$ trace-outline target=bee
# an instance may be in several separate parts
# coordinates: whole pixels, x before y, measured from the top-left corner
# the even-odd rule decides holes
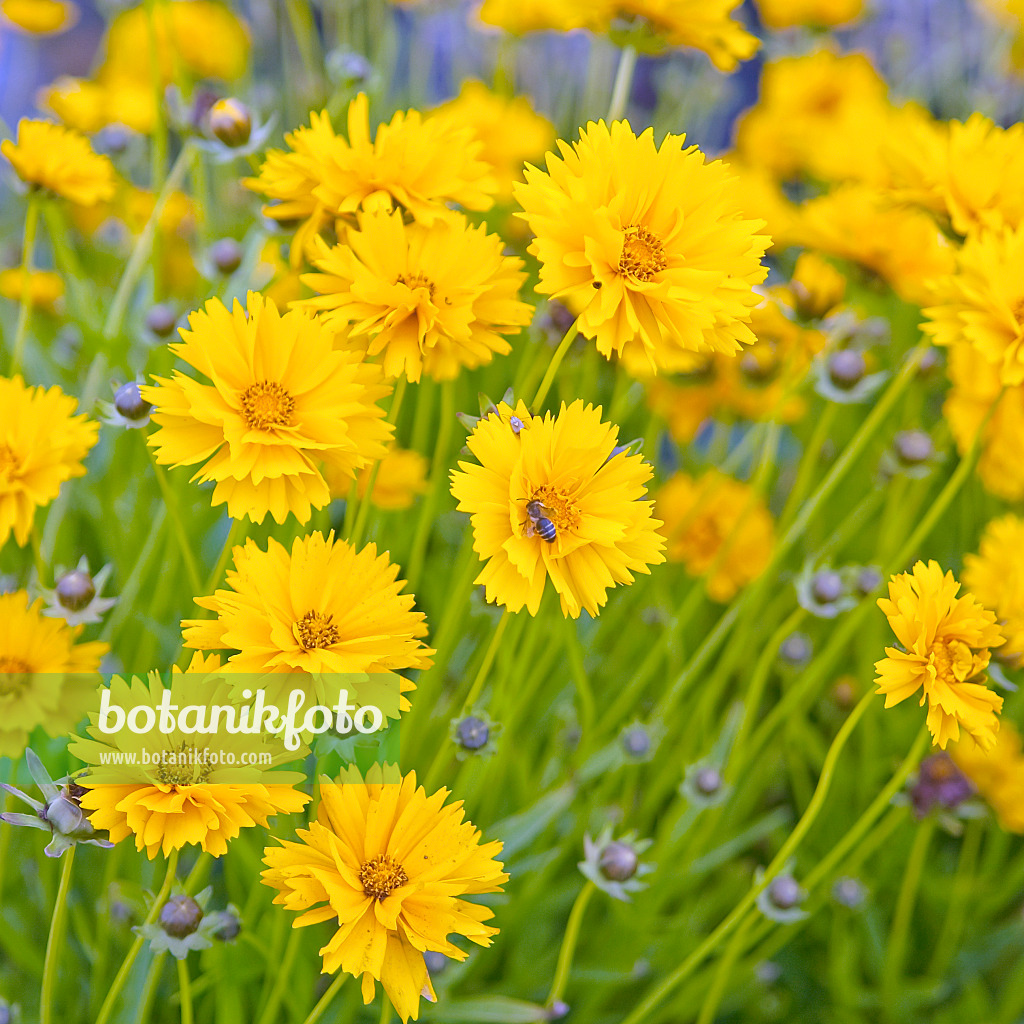
[[[536,534],[548,543],[554,543],[557,537],[557,530],[553,522],[546,514],[551,511],[539,500],[527,500],[526,507],[527,520],[523,522],[526,527],[526,536],[530,537]]]

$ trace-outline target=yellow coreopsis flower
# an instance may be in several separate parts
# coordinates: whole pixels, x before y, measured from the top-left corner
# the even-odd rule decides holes
[[[920,705],[928,701],[927,725],[935,744],[944,749],[949,741],[959,739],[961,727],[986,750],[994,746],[1003,700],[985,685],[983,673],[991,659],[989,649],[1005,643],[994,613],[983,608],[971,594],[956,597],[961,585],[935,561],[918,561],[910,573],[897,574],[889,581],[889,597],[877,600],[901,646],[886,648],[886,658],[875,663],[877,691],[885,695],[885,707],[890,707],[922,690]]]
[[[63,279],[56,272],[35,270],[29,274],[29,295],[28,300],[32,306],[50,313],[55,312],[58,303],[63,296],[65,291]],[[20,302],[23,294],[24,274],[21,268],[10,268],[0,272],[0,295],[14,301]]]
[[[473,368],[490,362],[494,354],[506,354],[512,349],[505,337],[531,321],[532,307],[518,300],[518,290],[526,278],[520,259],[505,256],[502,238],[487,233],[486,226],[471,227],[461,214],[452,213],[427,225],[405,223],[400,212],[359,215],[359,230],[349,229],[344,242],[331,248],[318,239],[314,264],[320,272],[303,275],[301,280],[321,296],[301,301],[298,305],[316,311],[328,327],[348,327],[350,344],[362,346],[371,358],[382,354],[384,373],[389,378],[404,376],[417,383],[423,374],[435,380],[452,380],[463,367]]]
[[[982,535],[978,554],[965,554],[963,577],[965,586],[985,607],[995,612],[1007,641],[999,657],[1018,666],[1024,659],[1024,565],[1020,557],[1024,547],[1024,519],[1014,514],[1008,514],[988,522]]]
[[[66,76],[62,76],[41,91],[38,100],[39,105],[51,111],[68,127],[91,135],[109,124],[119,124],[144,134],[151,132],[156,120],[156,106],[151,79],[142,80],[122,76],[96,81]]]
[[[421,643],[427,632],[424,614],[413,610],[415,595],[400,593],[406,584],[398,579],[399,567],[370,544],[358,551],[344,541],[316,532],[293,541],[290,551],[271,537],[264,552],[252,539],[233,550],[233,568],[227,571],[227,587],[208,597],[196,597],[196,604],[213,612],[216,617],[182,621],[184,646],[201,651],[236,651],[226,659],[231,670],[243,672],[382,673],[429,667],[433,651]]]
[[[603,121],[589,124],[572,147],[560,142],[561,156],[548,155],[546,172],[531,166],[526,170],[526,183],[515,186],[515,195],[536,238],[529,248],[542,263],[538,290],[580,310],[580,334],[594,339],[602,355],[632,353],[645,360],[655,372],[685,370],[693,351],[735,352],[754,339],[746,320],[761,298],[753,289],[767,274],[760,260],[770,239],[757,233],[762,222],[745,219],[734,179],[721,161],[707,164],[696,146],[683,149],[684,137],[670,135],[656,148],[652,128],[637,138],[626,121],[614,121],[609,129]]]
[[[66,395],[56,385],[47,390],[37,387],[27,387],[20,376],[0,379],[0,546],[13,533],[17,544],[24,546],[28,541],[36,508],[49,504],[58,494],[62,483],[86,473],[82,461],[98,439],[98,424],[88,420],[84,414],[75,415],[77,400]]]
[[[592,0],[485,0],[479,9],[478,15],[481,21],[517,35],[544,30],[567,31],[585,26],[589,23]]]
[[[109,649],[109,645],[99,641],[75,643],[85,627],[81,625],[70,627],[61,619],[43,616],[43,600],[31,601],[25,591],[0,594],[0,757],[18,758],[24,750],[31,732],[41,725],[51,736],[60,736],[74,727],[94,695],[100,659]]]
[[[617,448],[618,428],[601,421],[601,410],[577,400],[554,416],[532,417],[522,402],[514,409],[505,403],[479,421],[466,444],[480,464],[461,462],[452,475],[451,489],[460,510],[471,514],[475,550],[486,564],[475,582],[485,585],[487,600],[517,612],[525,607],[536,616],[548,578],[558,593],[563,614],[575,618],[584,610],[596,617],[613,585],[633,583],[633,572],[649,573],[649,566],[664,561],[662,538],[656,533],[660,523],[652,517],[652,502],[643,500],[652,468],[639,455]]]
[[[962,341],[970,343],[977,356],[997,367],[1001,383],[1013,386],[1024,384],[1024,224],[1016,229],[1006,227],[969,236],[958,254],[956,272],[933,283],[932,298],[938,303],[922,311],[929,318],[921,327],[938,345],[949,346]]]
[[[66,0],[0,0],[0,14],[11,23],[26,32],[36,35],[48,35],[64,31],[74,26],[78,22],[79,14],[77,6]]]
[[[656,495],[656,513],[664,521],[660,531],[666,538],[668,560],[682,562],[691,576],[707,576],[706,586],[709,597],[718,602],[730,601],[737,591],[758,577],[768,565],[775,541],[774,521],[762,497],[748,485],[712,469],[696,479],[682,472],[674,475]]]
[[[331,497],[319,465],[325,461],[352,478],[364,466],[385,454],[385,444],[393,430],[376,402],[389,392],[378,367],[363,361],[361,352],[334,350],[335,333],[300,310],[279,313],[274,303],[250,292],[245,309],[236,301],[231,312],[216,298],[189,317],[189,330],[181,329],[182,343],[170,346],[173,353],[213,383],[205,384],[176,370],[171,378],[154,378],[158,386],[142,387],[143,397],[156,407],[151,418],[161,428],[148,438],[160,463],[177,466],[203,464],[192,479],[216,482],[212,503],[227,503],[230,516],[262,522],[268,512],[281,524],[290,513],[307,523],[312,509],[325,507]]]
[[[403,1022],[418,1019],[420,995],[436,999],[422,953],[433,950],[461,962],[468,954],[447,938],[455,933],[481,946],[489,946],[498,929],[483,923],[493,917],[493,911],[461,897],[499,891],[508,878],[495,858],[503,845],[499,842],[481,843],[481,832],[465,819],[461,801],[446,806],[447,789],[428,796],[412,772],[403,777],[376,764],[364,779],[354,774],[334,782],[322,778],[317,820],[297,832],[298,842],[287,841],[265,850],[263,882],[278,891],[274,902],[301,914],[294,923],[295,928],[330,920],[338,929],[321,950],[324,974],[342,970],[361,979],[363,1003],[372,1002],[378,980]]]
[[[1011,721],[1003,720],[993,746],[987,750],[967,735],[949,749],[953,761],[977,788],[981,795],[995,812],[1000,825],[1004,830],[1024,835],[1024,745],[1019,731]]]
[[[428,490],[427,476],[429,469],[429,460],[416,451],[396,448],[391,448],[380,462],[370,499],[375,507],[385,510],[404,510],[412,507],[417,497]],[[361,499],[365,497],[371,474],[371,468],[363,469],[357,480],[357,497]],[[335,492],[337,497],[347,497],[339,490]]]
[[[833,27],[853,22],[862,16],[864,8],[864,0],[757,0],[757,6],[763,22],[768,28],[779,29],[802,25],[809,25],[823,27]]]
[[[109,158],[94,152],[87,139],[76,131],[45,121],[22,119],[18,125],[16,142],[9,139],[0,142],[0,151],[10,161],[19,177],[31,187],[44,189],[85,207],[113,197],[115,186],[114,168]]]

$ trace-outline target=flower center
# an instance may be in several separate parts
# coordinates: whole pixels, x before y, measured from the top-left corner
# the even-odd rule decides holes
[[[9,478],[14,475],[19,467],[19,461],[15,453],[11,447],[5,443],[0,445],[0,479]]]
[[[567,492],[549,485],[542,485],[534,491],[531,500],[541,502],[547,510],[546,518],[549,518],[559,532],[570,529],[578,529],[581,523],[581,514]]]
[[[645,226],[633,226],[626,229],[619,264],[619,271],[622,275],[644,282],[648,281],[657,273],[665,269],[667,264],[663,242]]]
[[[408,883],[408,876],[400,864],[389,855],[384,854],[375,857],[361,866],[359,874],[359,879],[366,895],[381,902],[395,889]]]
[[[929,664],[934,668],[936,681],[950,685],[964,682],[974,674],[974,660],[970,647],[961,640],[953,640],[948,643],[938,642],[929,649]]]
[[[295,408],[295,400],[280,383],[269,381],[261,381],[249,386],[242,395],[242,412],[248,426],[252,429],[266,429],[278,426],[291,427]]]
[[[396,283],[400,283],[405,285],[411,289],[426,289],[431,300],[435,297],[436,285],[425,275],[418,273],[414,275],[399,274]]]
[[[32,670],[30,665],[22,659],[9,655],[0,657],[0,697],[19,697],[28,687],[30,674]]]
[[[157,766],[155,770],[156,777],[161,784],[179,786],[201,784],[206,781],[212,770],[212,765],[205,759],[206,750],[199,752],[194,744],[183,743],[180,747],[166,755]]]
[[[302,618],[294,623],[293,630],[295,637],[305,650],[322,649],[335,644],[339,639],[339,633],[337,627],[332,623],[333,615],[310,610]]]

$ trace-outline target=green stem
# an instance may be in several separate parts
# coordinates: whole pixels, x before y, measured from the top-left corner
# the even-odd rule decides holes
[[[303,1024],[316,1024],[326,1011],[344,984],[348,975],[340,971],[329,987],[305,1019]]]
[[[59,951],[63,943],[66,923],[67,907],[67,900],[76,846],[72,845],[65,854],[46,947],[40,999],[40,1024],[49,1024],[53,1018],[54,992]]]
[[[196,560],[192,550],[187,528],[181,516],[179,507],[163,468],[157,461],[154,451],[146,443],[146,450],[174,528],[180,551],[187,571],[194,596],[200,596],[204,594]]]
[[[981,821],[971,821],[967,825],[960,852],[956,875],[951,885],[949,903],[944,923],[927,971],[928,976],[938,979],[943,978],[956,951],[968,910],[969,900],[975,881],[974,874],[984,829]]]
[[[181,1024],[193,1024],[193,1011],[191,987],[186,958],[177,959],[177,969],[179,984],[179,989],[181,1016]]]
[[[146,940],[140,933],[134,941],[119,970],[107,994],[94,1024],[107,1024],[111,1016],[118,997],[127,981],[130,971]],[[169,894],[175,877],[179,852],[175,848],[167,858],[167,870],[163,883],[154,900],[150,910],[143,924],[143,928],[156,920]]]
[[[544,1005],[549,1008],[562,999],[567,985],[574,955],[585,910],[596,888],[595,884],[588,880],[577,896],[570,913],[560,949],[551,989]]]
[[[12,349],[11,363],[8,376],[12,377],[20,371],[32,311],[31,290],[32,259],[37,230],[41,197],[37,190],[32,190],[29,194],[25,221],[22,250],[21,276],[21,292],[18,317]]]
[[[577,749],[577,758],[581,761],[594,735],[594,724],[596,712],[593,693],[583,660],[583,655],[577,630],[577,621],[569,617],[564,617],[563,621],[569,665],[579,700],[580,708],[580,743]]]
[[[754,914],[748,914],[745,920],[736,930],[720,961],[711,985],[699,1012],[696,1024],[713,1024],[715,1014],[723,996],[734,965],[743,949],[751,927],[757,919]]]
[[[608,123],[622,118],[628,102],[637,60],[637,51],[631,44],[622,49],[617,69],[607,116]]]
[[[561,364],[568,350],[578,333],[579,327],[579,319],[577,318],[568,330],[554,353],[536,394],[530,406],[532,414],[538,414],[540,407],[546,396]]]
[[[258,1019],[258,1024],[273,1024],[278,1018],[278,1011],[286,990],[291,980],[291,969],[298,951],[301,940],[301,930],[293,927],[279,967],[275,967],[275,981],[266,1004]]]
[[[379,1024],[389,1024],[391,1017],[392,1006],[386,992],[382,991],[381,1000],[382,998],[381,1011],[379,1019]]]
[[[838,403],[829,402],[818,420],[802,456],[794,483],[780,518],[780,531],[785,531],[803,499],[813,478],[820,454],[839,409]]]

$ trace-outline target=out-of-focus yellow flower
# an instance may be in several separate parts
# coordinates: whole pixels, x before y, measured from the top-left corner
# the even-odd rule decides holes
[[[1014,514],[1008,514],[988,522],[982,535],[978,554],[967,554],[964,558],[963,580],[966,587],[985,607],[995,612],[1007,641],[1000,653],[1000,659],[1018,665],[1024,660],[1024,563],[1020,557],[1024,547],[1024,519]]]
[[[742,116],[737,127],[737,151],[742,159],[784,178],[806,175],[828,181],[877,179],[879,175],[876,138],[884,129],[889,112],[886,85],[866,56],[857,53],[839,56],[824,49],[806,56],[786,57],[765,66],[758,105]]]
[[[845,276],[817,252],[804,252],[798,257],[790,284],[790,290],[795,307],[800,315],[808,319],[821,319],[837,308],[844,296],[847,282]]]
[[[928,701],[927,725],[935,744],[944,749],[949,741],[959,739],[961,727],[987,751],[995,745],[1003,699],[984,685],[984,672],[990,660],[990,649],[1005,643],[994,613],[983,608],[971,594],[956,597],[961,585],[935,561],[918,561],[911,572],[894,575],[889,582],[889,598],[879,598],[877,604],[885,614],[901,646],[886,648],[886,657],[875,664],[878,692],[884,694],[887,709],[922,690],[921,705]]]
[[[74,643],[85,628],[81,625],[69,627],[63,620],[44,616],[42,599],[31,601],[25,590],[0,595],[0,757],[18,758],[24,751],[30,732],[41,726],[52,736],[59,736],[73,728],[94,697],[98,676],[89,675],[98,670],[101,657],[110,649],[104,642]],[[0,439],[0,494],[3,487],[3,443]]]
[[[86,473],[82,461],[97,440],[99,425],[87,419],[85,414],[73,415],[78,402],[55,385],[47,390],[37,387],[27,387],[19,375],[12,378],[0,378],[0,547],[13,532],[17,544],[24,546],[28,541],[36,508],[49,504],[58,494],[62,483]]]
[[[314,264],[319,272],[302,275],[302,281],[320,295],[298,304],[316,312],[328,327],[350,326],[349,343],[362,346],[371,358],[382,354],[385,376],[418,382],[423,374],[435,380],[452,380],[463,367],[473,368],[490,362],[494,354],[507,354],[512,347],[502,335],[515,333],[531,319],[532,307],[518,300],[518,291],[526,277],[519,258],[505,256],[502,238],[487,234],[486,226],[471,227],[462,215],[453,213],[426,226],[418,223],[406,225],[400,212],[359,215],[359,230],[349,229],[344,243],[329,248],[320,239]]]
[[[969,236],[957,255],[956,272],[933,283],[932,298],[940,303],[922,311],[929,319],[920,326],[938,345],[949,346],[964,341],[970,343],[978,357],[997,367],[1002,384],[1014,386],[1024,384],[1024,224],[1016,229],[1004,228]]]
[[[29,302],[35,308],[51,313],[55,312],[58,303],[65,291],[63,279],[56,272],[35,270],[29,276]],[[19,267],[0,271],[0,295],[11,300],[21,302],[24,283],[24,273]]]
[[[689,574],[696,577],[707,576],[706,589],[711,600],[726,602],[740,589],[758,577],[768,565],[774,545],[774,521],[762,497],[749,485],[711,469],[696,479],[682,472],[675,475],[656,494],[656,512],[663,521],[660,532],[666,537],[666,554],[669,560],[682,562]]]
[[[738,186],[722,162],[707,163],[695,145],[684,150],[684,136],[667,135],[658,148],[651,128],[637,138],[626,121],[614,121],[609,129],[604,122],[590,122],[572,147],[560,143],[561,155],[548,154],[546,172],[530,165],[525,184],[515,185],[515,195],[536,238],[529,248],[542,263],[538,290],[582,311],[579,316],[580,334],[594,339],[604,357],[630,354],[646,362],[654,372],[684,370],[693,352],[714,351],[734,353],[754,339],[746,320],[761,298],[754,290],[768,272],[761,262],[769,238],[758,233],[762,222],[744,219]]]
[[[980,794],[993,809],[1002,828],[1013,833],[1024,834],[1024,745],[1019,731],[1011,721],[1003,720],[995,739],[995,744],[988,751],[967,735],[949,749],[953,761],[977,788]]]
[[[16,142],[8,139],[0,143],[0,151],[10,161],[19,177],[32,187],[42,188],[84,206],[89,206],[113,196],[115,188],[114,168],[107,157],[95,153],[86,138],[77,132],[45,121],[23,119],[19,122]]]
[[[757,0],[757,6],[763,23],[769,28],[780,29],[802,25],[809,25],[819,27],[830,27],[845,25],[858,19],[862,16],[864,8],[864,0]]]
[[[753,220],[761,220],[765,222],[764,232],[769,236],[769,245],[771,250],[780,250],[794,244],[793,230],[797,220],[797,207],[785,194],[776,177],[766,168],[744,161],[734,153],[723,156],[723,162],[737,180],[733,190],[739,207],[745,216]]]
[[[1019,71],[1024,68],[1024,0],[981,0],[981,5],[989,10],[995,18],[1013,32],[1014,36],[1010,56],[1012,66]]]
[[[416,451],[392,447],[380,462],[371,497],[371,504],[383,510],[403,510],[411,507],[418,496],[424,494],[428,490],[427,478],[429,460]],[[357,498],[364,499],[371,473],[371,467],[362,470],[357,480]],[[339,497],[347,497],[347,489],[343,486],[335,490],[330,473],[327,480],[332,486],[332,492]]]
[[[254,286],[263,293],[264,297],[271,300],[280,308],[285,308],[301,297],[303,291],[299,275],[283,257],[280,242],[270,238],[263,246],[253,273]]]
[[[1024,500],[1024,460],[1020,457],[1024,448],[1024,386],[1002,388],[998,367],[980,358],[971,343],[960,341],[949,348],[948,371],[952,384],[943,408],[944,415],[961,454],[967,453],[994,403],[999,402],[984,428],[977,473],[987,491],[1008,501],[1016,502]]]
[[[525,607],[536,616],[548,578],[559,595],[563,615],[577,618],[583,609],[595,617],[607,600],[607,591],[615,585],[633,583],[633,572],[650,573],[649,566],[664,561],[658,521],[652,517],[653,502],[643,500],[652,468],[638,455],[617,448],[618,428],[601,421],[601,410],[577,400],[554,416],[532,417],[521,401],[514,410],[502,401],[496,411],[480,419],[466,444],[479,463],[461,462],[450,478],[459,510],[471,514],[475,551],[486,564],[475,582],[484,584],[487,599],[515,612]]]
[[[36,35],[49,35],[64,31],[74,26],[78,21],[79,11],[76,5],[66,0],[0,0],[0,15],[14,25],[26,32]]]
[[[955,251],[931,217],[923,211],[896,204],[883,192],[871,187],[857,184],[846,184],[803,204],[794,233],[806,247],[856,263],[884,279],[900,297],[909,302],[922,304],[932,297],[930,282],[953,271],[956,260]]]
[[[477,15],[485,23],[499,27],[510,33],[519,35],[531,32],[548,30],[565,31],[584,27],[589,21],[592,0],[484,0]]]
[[[135,131],[145,134],[151,131],[155,123],[156,111],[152,82],[123,76],[100,81],[63,76],[41,91],[38,102],[41,106],[49,109],[68,127],[89,134],[95,133],[108,124],[122,124]]]
[[[483,145],[480,156],[490,164],[498,185],[497,198],[506,201],[512,200],[513,183],[522,180],[524,161],[539,161],[555,142],[555,129],[548,119],[536,113],[525,96],[507,97],[497,94],[477,80],[466,80],[458,96],[437,108],[432,116],[449,116],[459,125],[468,125]]]

